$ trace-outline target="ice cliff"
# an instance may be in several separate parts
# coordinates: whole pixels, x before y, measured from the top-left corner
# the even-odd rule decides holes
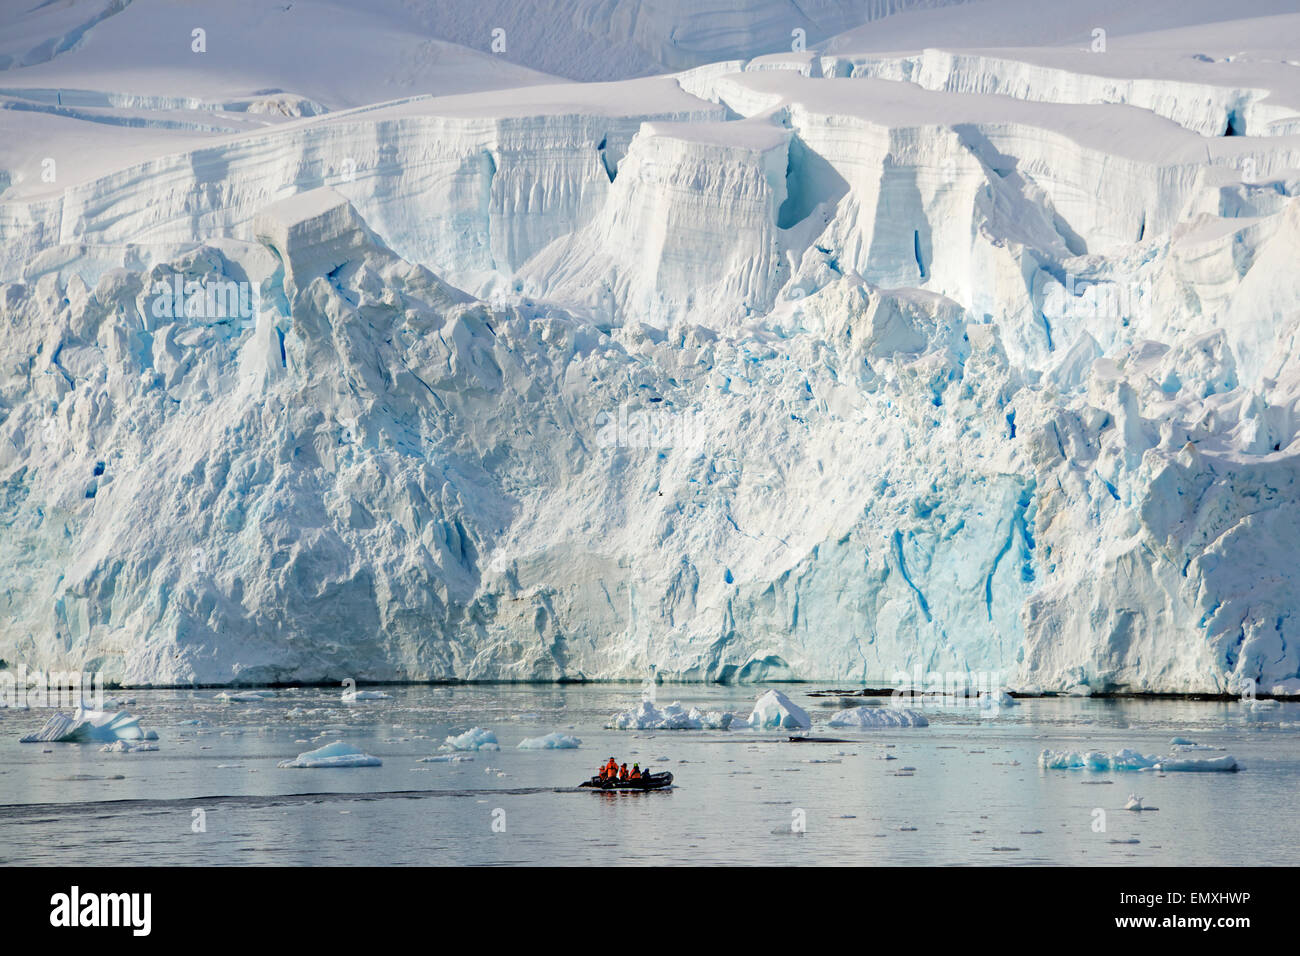
[[[1234,691],[1253,680],[1261,692],[1300,688],[1300,269],[1300,88],[1269,45],[1300,32],[1298,15],[1271,17],[1255,49],[1219,56],[1211,27],[1182,29],[1084,69],[1087,35],[1064,48],[883,50],[845,35],[821,50],[717,63],[670,77],[426,97],[309,117],[111,166],[53,190],[11,172],[0,197],[0,659],[32,668],[105,670],[108,679],[140,684],[420,679],[789,678],[890,683],[898,672],[993,672],[1012,690]],[[232,290],[238,309],[213,312],[210,290]]]

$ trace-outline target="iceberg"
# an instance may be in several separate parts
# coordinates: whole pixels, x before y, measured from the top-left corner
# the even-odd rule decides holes
[[[576,749],[580,747],[582,741],[577,737],[555,732],[536,738],[526,738],[518,744],[518,749],[529,750]]]
[[[811,719],[807,713],[792,702],[782,692],[775,690],[770,690],[758,696],[748,721],[748,726],[752,729],[811,729]],[[865,710],[869,708],[854,708]]]
[[[341,741],[336,741],[317,749],[299,754],[297,758],[280,762],[276,765],[280,768],[320,769],[331,768],[374,767],[383,765],[380,758],[365,753]]]
[[[501,750],[495,734],[492,730],[475,727],[459,735],[448,736],[438,750],[444,751],[493,751]]]
[[[20,738],[21,743],[50,742],[77,743],[99,742],[138,741],[157,738],[155,732],[146,732],[141,729],[137,718],[125,711],[95,711],[82,708],[71,714],[57,712],[49,718],[40,730]]]
[[[829,726],[839,728],[866,729],[908,727],[925,727],[929,725],[928,719],[919,712],[903,708],[860,706],[842,711],[830,719]]]
[[[224,691],[217,694],[215,699],[227,702],[260,702],[277,697],[276,691],[266,690],[258,691]]]

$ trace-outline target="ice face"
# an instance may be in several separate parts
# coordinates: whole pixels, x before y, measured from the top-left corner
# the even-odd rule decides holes
[[[940,49],[888,31],[850,32],[822,51],[711,63],[687,73],[602,85],[556,84],[397,102],[196,140],[96,122],[73,174],[51,185],[13,163],[0,202],[0,490],[0,567],[11,569],[0,657],[53,671],[91,665],[126,683],[472,679],[817,679],[887,683],[899,672],[987,672],[1011,690],[1293,692],[1300,686],[1297,454],[1300,390],[1296,81],[1243,18],[1148,40],[1140,56],[1037,47],[989,0],[1000,50]],[[615,719],[629,726],[708,724],[725,718],[652,708]],[[24,131],[47,136],[47,113],[17,110]],[[1300,19],[1270,20],[1283,46]]]

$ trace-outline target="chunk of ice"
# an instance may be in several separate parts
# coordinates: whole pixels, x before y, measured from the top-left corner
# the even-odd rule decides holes
[[[387,700],[391,699],[390,695],[377,691],[350,691],[343,693],[341,700],[345,703],[351,703],[362,701]]]
[[[277,764],[281,768],[308,768],[313,769],[328,768],[373,767],[381,766],[382,762],[379,758],[365,753],[341,741],[336,741],[315,750],[302,753],[294,760],[282,761]]]
[[[495,733],[491,730],[475,727],[457,736],[448,736],[438,750],[443,751],[494,751],[500,749]]]
[[[518,749],[533,750],[564,749],[576,749],[580,747],[582,741],[576,737],[554,732],[543,736],[535,738],[526,738],[519,743]]]

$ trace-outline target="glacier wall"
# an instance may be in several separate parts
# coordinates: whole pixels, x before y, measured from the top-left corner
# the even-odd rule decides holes
[[[1300,444],[1300,143],[1276,91],[1252,84],[1104,77],[992,54],[837,52],[720,63],[678,76],[598,87],[540,87],[502,97],[417,98],[294,122],[110,171],[50,194],[0,200],[0,659],[39,668],[97,670],[131,684],[364,679],[801,679],[889,684],[898,671],[996,672],[1011,689],[1230,692],[1253,680],[1264,693],[1300,691],[1297,566]],[[238,316],[159,309],[173,289],[239,288],[251,306]]]

